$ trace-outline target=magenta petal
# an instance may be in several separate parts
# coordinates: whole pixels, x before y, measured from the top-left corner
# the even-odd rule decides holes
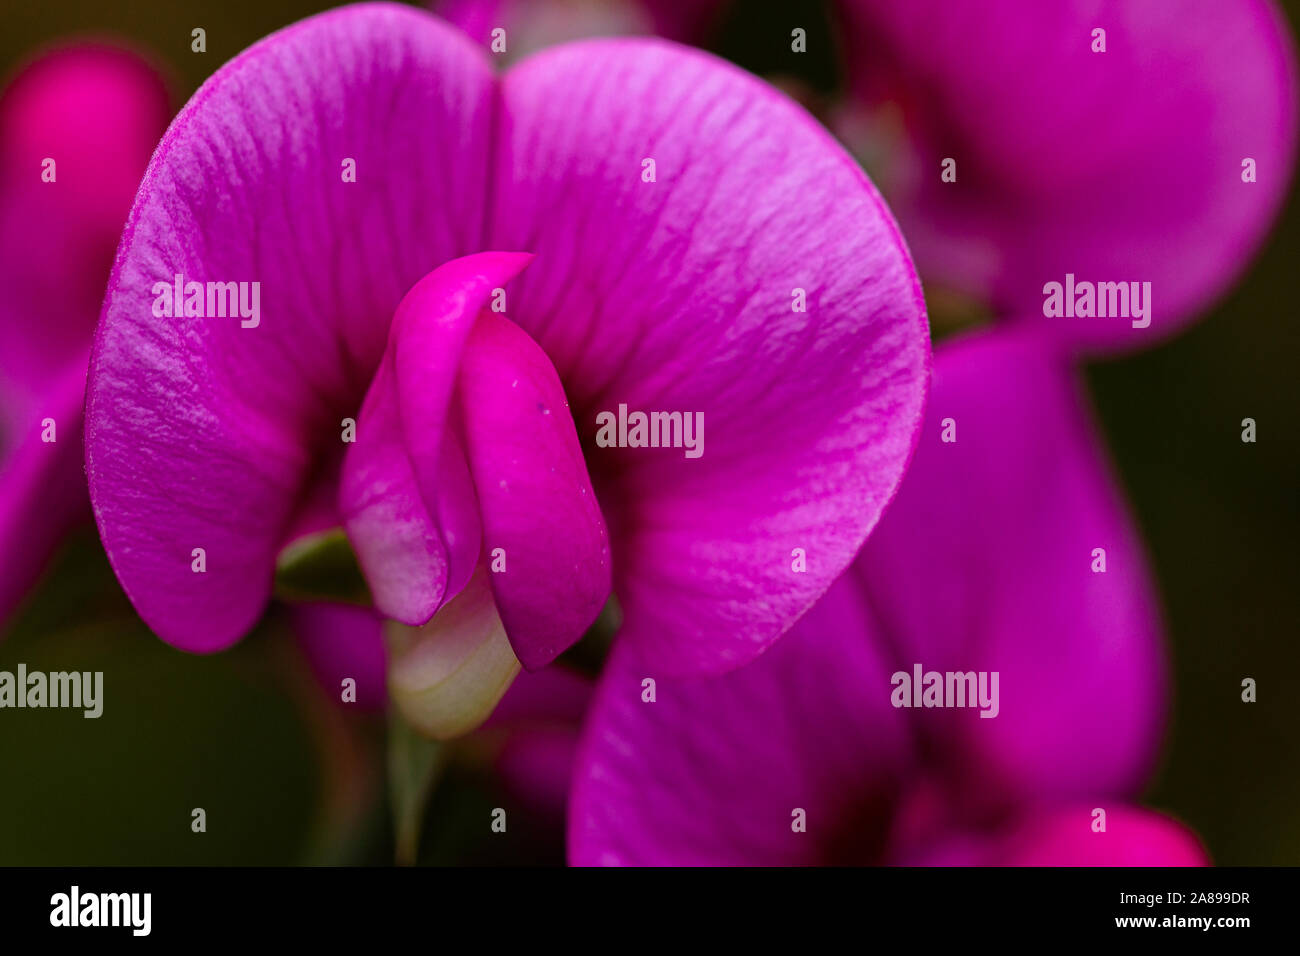
[[[904,854],[892,862],[910,866],[1204,866],[1210,863],[1206,852],[1193,832],[1160,813],[1124,804],[1097,806],[1075,800],[1065,805],[1032,805],[1018,812],[1006,827],[996,831],[957,829],[941,834],[928,843]],[[1105,831],[1092,829],[1101,818],[1094,810],[1105,810]]]
[[[610,549],[605,523],[591,483],[562,386],[550,360],[526,334],[507,318],[485,311],[474,326],[464,353],[459,382],[467,454],[477,493],[483,522],[483,545],[492,563],[491,583],[497,609],[519,663],[531,671],[543,666],[582,636],[603,608],[611,589]]]
[[[312,670],[328,697],[336,703],[343,701],[343,680],[355,680],[355,707],[369,711],[382,709],[387,701],[387,655],[383,640],[381,619],[370,609],[352,606],[312,603],[291,606],[289,610],[291,626]]]
[[[182,110],[151,162],[120,247],[93,354],[87,409],[87,471],[102,538],[117,574],[142,617],[161,637],[187,650],[210,651],[230,645],[256,620],[269,594],[274,558],[315,464],[339,452],[341,419],[355,415],[382,356],[394,308],[414,283],[440,263],[480,248],[493,82],[483,51],[429,15],[394,5],[348,7],[304,21],[264,40],[220,69]],[[259,325],[246,328],[240,318],[155,318],[153,285],[176,274],[195,281],[261,282]],[[206,573],[190,570],[194,548],[206,549]],[[346,159],[355,159],[356,182],[344,181]]]
[[[1034,316],[1068,342],[1095,348],[1134,348],[1169,334],[1228,287],[1256,249],[1286,194],[1296,149],[1297,63],[1284,18],[1269,0],[1190,0],[1184,3],[1010,0],[955,6],[945,0],[843,0],[855,34],[853,60],[864,97],[899,106],[913,153],[880,180],[925,273],[992,296],[997,308]],[[1135,328],[1125,319],[1045,317],[1043,285],[1071,274],[1086,281],[1150,281],[1153,305],[1150,328]],[[957,182],[941,182],[940,163],[945,156],[956,160]],[[1243,183],[1243,160],[1254,159],[1258,181]],[[1094,29],[1105,29],[1106,53],[1093,53]]]
[[[1040,796],[1129,792],[1143,781],[1160,734],[1164,681],[1157,603],[1140,542],[1098,444],[1077,378],[1067,361],[1029,332],[1004,330],[955,341],[938,349],[926,427],[906,481],[854,567],[889,633],[899,667],[923,666],[927,671],[999,671],[1000,713],[984,720],[963,709],[917,711],[952,763],[981,780]],[[1105,550],[1105,573],[1093,573],[1098,548]],[[957,441],[941,440],[949,418]]]
[[[466,338],[494,292],[526,265],[528,255],[483,252],[455,260],[431,272],[404,297],[393,320],[390,344],[357,419],[357,435],[344,460],[340,485],[340,511],[380,612],[413,627],[426,623],[443,603],[464,588],[479,560],[481,536],[477,499],[456,429],[446,427]]]
[[[0,103],[0,168],[4,175],[0,188],[7,190],[33,183],[53,201],[76,201],[83,224],[96,232],[119,231],[150,153],[169,118],[168,94],[160,74],[144,58],[126,49],[101,44],[81,43],[52,50],[25,67],[6,88]],[[48,157],[56,160],[57,177],[53,183],[41,182],[42,161]]]
[[[526,248],[538,257],[512,289],[508,314],[548,353],[564,383],[614,545],[615,589],[625,613],[624,636],[658,665],[679,673],[725,671],[753,658],[817,600],[852,558],[900,480],[921,419],[929,347],[923,300],[901,238],[887,210],[856,164],[795,103],[748,75],[705,54],[653,40],[601,40],[571,44],[536,55],[506,73],[493,239],[496,248]],[[596,448],[596,416],[624,404],[631,410],[700,413],[706,430],[702,458],[686,458],[683,449]],[[806,553],[806,573],[793,572],[795,548]],[[647,182],[646,159],[655,159],[655,182]],[[795,311],[801,289],[807,311]]]
[[[10,437],[0,464],[0,623],[5,620],[43,570],[65,533],[90,515],[81,463],[82,406],[85,386],[83,362],[73,361],[49,387],[43,397],[29,405],[28,421]],[[43,441],[46,420],[52,418],[54,442]]]
[[[880,636],[853,581],[846,578],[793,627],[789,634],[751,664],[717,678],[670,679],[637,660],[634,646],[619,642],[602,676],[580,747],[570,807],[569,859],[575,865],[806,864],[830,861],[873,862],[883,848],[896,783],[908,760],[903,712],[889,706],[889,669],[878,650]],[[654,702],[645,702],[646,678],[655,679]],[[805,811],[806,832],[795,832],[797,810]]]
[[[434,474],[435,511],[431,516],[415,476],[403,438],[392,359],[385,356],[358,418],[356,441],[345,456],[340,479],[339,511],[378,610],[389,617],[415,627],[427,622],[445,601],[465,585],[478,557],[480,541],[474,490],[457,439],[438,422],[429,423],[427,441],[441,451]]]
[[[0,279],[5,293],[0,299],[0,421],[6,420],[14,404],[40,397],[70,361],[84,362],[112,263],[113,254],[142,173],[170,114],[166,92],[158,74],[142,59],[120,48],[82,44],[54,50],[25,67],[0,95]],[[71,445],[79,439],[70,427],[64,435]],[[55,179],[42,181],[47,170]]]
[[[532,257],[524,253],[482,252],[443,265],[418,284],[406,298],[394,319],[394,357],[404,439],[418,480],[426,493],[436,488],[437,444],[430,445],[425,434],[429,428],[441,428],[450,406],[463,349],[479,314],[486,309],[495,292],[527,266]],[[433,500],[426,501],[434,510]]]
[[[1172,819],[1149,810],[1125,806],[1101,807],[1106,810],[1105,832],[1094,832],[1093,806],[1081,805],[1075,807],[1030,813],[980,862],[997,865],[1040,866],[1204,866],[1210,863],[1206,851],[1192,832]]]
[[[81,450],[86,367],[92,333],[116,243],[139,178],[168,115],[167,97],[157,74],[139,58],[122,50],[88,44],[55,50],[29,65],[6,87],[0,100],[0,365],[0,622],[6,618],[43,570],[65,532],[90,515]],[[45,420],[53,419],[55,442],[44,442]]]

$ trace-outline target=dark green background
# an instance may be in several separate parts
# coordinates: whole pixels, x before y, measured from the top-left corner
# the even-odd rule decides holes
[[[1205,319],[1165,345],[1128,358],[1091,363],[1087,374],[1112,452],[1148,544],[1165,603],[1175,688],[1168,743],[1147,800],[1192,824],[1220,864],[1300,864],[1300,670],[1297,536],[1300,531],[1300,438],[1294,384],[1300,352],[1295,289],[1300,231],[1295,188],[1266,247],[1234,289]],[[91,722],[70,711],[7,711],[0,726],[0,864],[382,862],[389,858],[392,826],[382,782],[382,720],[340,716],[322,703],[276,615],[233,651],[207,659],[184,655],[153,639],[132,614],[89,531],[71,542],[0,648],[0,667],[104,669],[110,718]],[[0,70],[6,75],[40,46],[75,35],[126,37],[172,74],[178,105],[219,65],[263,35],[329,5],[297,0],[223,0],[219,2],[66,2],[8,4],[0,15]],[[472,769],[454,771],[428,812],[423,861],[559,860],[560,836],[542,824],[514,827],[508,841],[488,837],[484,819],[497,800],[488,777]],[[713,49],[757,72],[796,74],[817,90],[832,91],[837,80],[833,59],[789,55],[787,4],[746,0],[722,27]],[[811,50],[829,48],[826,22],[801,12]],[[1257,704],[1240,702],[1240,680],[1248,675],[1259,681]],[[190,808],[207,809],[208,833],[190,833]],[[190,53],[190,29],[207,29],[207,54]],[[1258,421],[1258,443],[1240,442],[1240,420]],[[1300,6],[1284,4],[1294,30]],[[339,782],[373,780],[357,791]]]

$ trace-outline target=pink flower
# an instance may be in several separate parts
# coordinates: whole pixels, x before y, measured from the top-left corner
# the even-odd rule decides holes
[[[721,672],[747,662],[783,633],[849,563],[899,482],[920,422],[929,352],[921,293],[897,229],[864,175],[819,127],[784,97],[714,58],[658,41],[597,41],[555,48],[494,76],[487,53],[433,17],[380,3],[332,11],[272,35],[218,71],[175,120],[150,164],[117,255],[90,368],[86,461],[94,509],[112,565],[141,616],[164,639],[189,651],[216,651],[239,639],[264,609],[278,555],[314,501],[332,501],[382,613],[412,626],[445,609],[466,635],[503,626],[512,653],[529,669],[544,665],[580,636],[614,591],[624,611],[623,640],[674,672]],[[708,430],[702,457],[664,448],[603,447],[596,421],[621,408],[701,416]],[[241,314],[207,315],[208,283],[241,283]],[[788,576],[792,548],[816,555],[805,576]]]
[[[869,164],[898,215],[924,276],[982,298],[1000,318],[1042,323],[1065,342],[1092,351],[1140,348],[1176,332],[1225,292],[1251,259],[1282,203],[1292,174],[1296,143],[1297,74],[1294,49],[1283,19],[1271,0],[1195,0],[1172,7],[1161,0],[958,3],[936,0],[900,4],[887,0],[842,0],[852,56],[847,64],[857,103],[873,118],[858,142],[880,161]],[[1064,283],[1067,273],[1087,282],[1150,282],[1149,327],[1116,317],[1044,314],[1046,283]],[[944,160],[954,160],[954,182],[941,176]],[[884,144],[879,136],[890,128],[899,138]]]
[[[67,531],[89,515],[81,451],[82,406],[91,340],[115,246],[141,174],[169,114],[167,93],[157,73],[135,54],[108,46],[83,44],[54,50],[29,64],[6,87],[0,102],[0,280],[6,293],[0,303],[0,621],[5,620],[37,578]]]
[[[924,436],[903,487],[851,570],[776,646],[737,672],[711,679],[671,678],[629,645],[615,646],[586,721],[570,804],[569,855],[575,864],[1048,863],[1190,863],[1205,859],[1195,839],[1178,825],[1130,806],[1151,767],[1163,724],[1165,684],[1156,604],[1137,540],[1107,469],[1103,468],[1068,359],[1034,328],[977,335],[940,347]],[[926,699],[917,671],[941,674],[973,675],[952,681],[952,696]],[[1094,829],[1098,809],[1105,811],[1105,831]]]

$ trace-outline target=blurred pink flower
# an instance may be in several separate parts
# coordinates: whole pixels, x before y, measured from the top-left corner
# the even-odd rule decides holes
[[[898,215],[923,275],[984,299],[998,317],[1044,324],[1062,341],[1090,351],[1140,348],[1173,334],[1225,292],[1250,261],[1282,204],[1293,172],[1297,126],[1296,54],[1284,18],[1271,0],[1193,0],[1175,5],[1159,0],[994,0],[990,2],[839,0],[846,21],[849,77],[859,120],[844,127]],[[1116,318],[1044,316],[1045,283],[1064,281],[1068,272],[1087,282],[1150,282],[1149,328]],[[955,160],[955,182],[940,176],[944,159]]]
[[[1190,863],[1205,859],[1194,838],[1171,821],[1129,807],[1150,770],[1163,725],[1165,687],[1157,607],[1136,535],[1101,455],[1068,358],[1035,327],[970,336],[938,348],[927,426],[903,487],[853,567],[785,638],[741,670],[713,679],[675,679],[619,644],[602,674],[580,748],[570,805],[569,858],[575,864],[1052,863]],[[988,674],[992,707],[900,707],[892,674],[928,671]],[[1092,832],[1094,807],[1108,812],[1105,832]],[[1097,547],[1105,549],[1106,571],[1095,571]]]
[[[82,464],[82,408],[90,344],[115,248],[141,175],[169,114],[168,96],[159,74],[139,56],[116,47],[83,43],[49,51],[21,69],[0,95],[0,364],[0,622],[9,615],[35,581],[69,528],[91,516]]]

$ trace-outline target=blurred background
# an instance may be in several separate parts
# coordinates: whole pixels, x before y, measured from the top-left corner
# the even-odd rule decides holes
[[[1219,865],[1300,864],[1300,433],[1295,384],[1300,352],[1296,283],[1300,226],[1295,183],[1272,235],[1235,288],[1201,321],[1165,344],[1134,356],[1089,363],[1086,375],[1109,447],[1142,530],[1164,600],[1174,693],[1166,748],[1144,801],[1190,823]],[[139,622],[107,565],[93,528],[72,537],[16,617],[1,624],[0,670],[104,670],[107,719],[87,720],[76,710],[7,710],[0,718],[0,865],[390,863],[395,829],[385,766],[385,718],[345,713],[324,699],[276,611],[240,646],[211,658],[190,657],[160,642]],[[333,5],[297,0],[7,3],[0,14],[0,72],[5,78],[48,45],[78,37],[116,40],[147,56],[170,81],[177,109],[219,65],[271,31]],[[563,837],[554,826],[511,825],[510,840],[495,839],[482,822],[501,799],[485,763],[467,760],[448,770],[425,815],[421,863],[563,862]],[[814,108],[834,95],[841,78],[834,58],[790,54],[788,2],[743,0],[726,13],[709,48],[755,73],[778,81]],[[812,50],[832,48],[832,17],[816,2],[798,13]],[[930,297],[937,333],[962,317]],[[1258,443],[1242,444],[1240,421],[1249,416],[1258,422]],[[207,835],[191,834],[191,808],[207,811]],[[1258,703],[1241,703],[1241,679],[1258,681]],[[191,29],[206,29],[207,53],[191,53]],[[1295,32],[1300,0],[1281,4]]]

